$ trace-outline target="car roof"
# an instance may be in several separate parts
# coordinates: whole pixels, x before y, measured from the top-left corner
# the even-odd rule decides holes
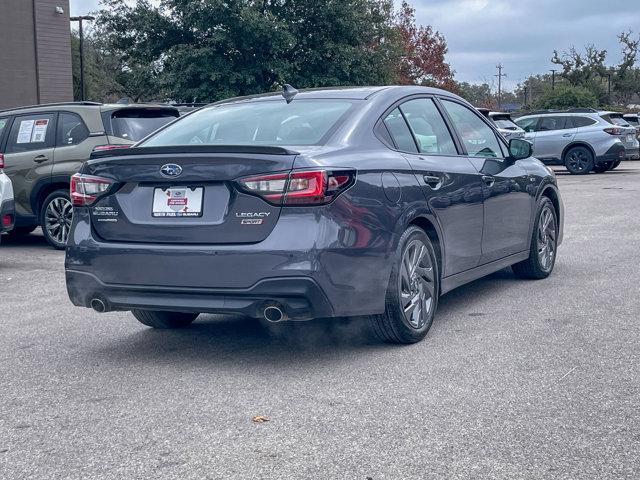
[[[445,90],[436,88],[408,85],[393,85],[391,86],[372,86],[350,87],[328,87],[322,88],[300,89],[295,96],[293,102],[296,99],[334,99],[357,100],[365,100],[382,97],[401,97],[414,94],[436,94],[459,98],[459,97]],[[266,101],[280,99],[282,98],[282,91],[277,91],[261,94],[230,98],[209,104],[209,106],[248,101]]]

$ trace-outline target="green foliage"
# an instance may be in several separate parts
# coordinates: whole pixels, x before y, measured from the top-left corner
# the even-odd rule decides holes
[[[564,109],[577,107],[590,108],[598,108],[598,99],[593,92],[583,87],[566,85],[557,86],[555,90],[547,90],[535,103],[535,108],[544,109]]]

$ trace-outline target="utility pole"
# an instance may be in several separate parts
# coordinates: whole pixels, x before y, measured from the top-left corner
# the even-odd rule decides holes
[[[83,20],[91,21],[95,20],[95,17],[86,15],[84,16],[80,16],[70,17],[70,21],[75,22],[77,21],[79,26],[79,45],[80,67],[80,100],[83,101],[85,100],[85,92],[84,69],[83,39]]]
[[[524,92],[524,96],[523,107],[526,107],[528,105],[527,100],[528,87],[525,84],[523,88]]]
[[[498,103],[498,110],[501,110],[501,81],[502,77],[506,77],[507,75],[502,73],[503,66],[500,62],[496,67],[498,70],[498,74],[494,75],[494,76],[498,77],[498,99],[497,97]]]
[[[558,70],[554,69],[549,70],[552,72],[552,90],[555,90],[555,72]]]

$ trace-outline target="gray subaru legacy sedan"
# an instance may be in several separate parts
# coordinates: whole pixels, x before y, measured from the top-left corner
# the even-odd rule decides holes
[[[66,255],[66,279],[69,296],[75,305],[104,311],[129,310],[143,324],[158,328],[187,327],[201,313],[236,313],[273,322],[347,316],[367,317],[380,337],[388,342],[409,343],[423,339],[432,323],[441,294],[509,265],[520,278],[543,279],[552,272],[563,230],[563,205],[553,172],[531,156],[531,144],[519,138],[506,142],[494,125],[460,97],[438,89],[409,86],[345,88],[298,91],[287,85],[283,92],[229,100],[208,106],[167,126],[125,151],[96,153],[72,179],[73,222]]]

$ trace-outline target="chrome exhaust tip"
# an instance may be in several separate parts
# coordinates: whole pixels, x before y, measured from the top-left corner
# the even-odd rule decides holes
[[[270,322],[275,323],[282,321],[285,319],[284,313],[278,306],[274,305],[270,305],[265,308],[263,312],[264,319]]]
[[[90,301],[90,307],[94,310],[99,313],[104,313],[106,310],[106,306],[104,302],[100,299],[99,298],[95,298]]]

